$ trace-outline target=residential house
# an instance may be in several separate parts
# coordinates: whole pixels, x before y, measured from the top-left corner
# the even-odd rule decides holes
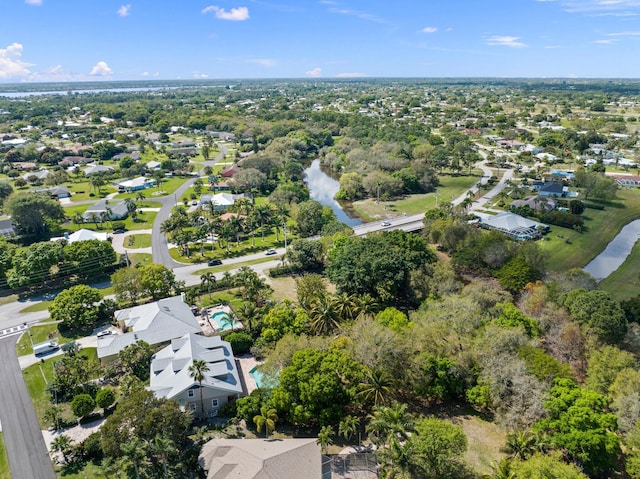
[[[530,196],[522,200],[516,200],[511,203],[510,207],[518,207],[527,206],[531,208],[536,211],[554,211],[557,207],[557,202],[550,197],[539,196]]]
[[[140,160],[141,156],[139,152],[137,151],[131,151],[133,152],[128,152],[120,153],[114,156],[112,159],[118,161],[124,158],[128,157],[135,161],[136,161]]]
[[[159,171],[161,167],[161,163],[157,161],[150,161],[146,164],[146,168],[151,171]]]
[[[50,171],[47,169],[41,169],[43,170],[29,172],[23,175],[22,178],[26,181],[32,181],[35,176],[35,180],[43,181],[45,180],[48,175],[49,177]]]
[[[0,236],[4,237],[8,237],[13,236],[16,234],[16,229],[11,219],[2,219],[4,220],[0,220]]]
[[[201,333],[201,328],[188,305],[182,300],[181,296],[176,296],[146,304],[116,311],[113,316],[124,334],[109,335],[98,338],[98,356],[103,364],[113,361],[121,350],[137,341],[144,341],[150,345],[165,344],[188,333]]]
[[[68,167],[91,162],[94,159],[81,156],[64,156],[58,164],[59,166]]]
[[[116,186],[120,192],[130,192],[143,190],[149,188],[151,188],[157,184],[156,180],[152,178],[141,177],[130,179],[115,183],[115,187]]]
[[[536,222],[516,214],[508,212],[502,212],[496,215],[484,214],[476,214],[481,217],[478,223],[482,228],[499,231],[517,240],[525,240],[536,239],[549,229],[548,225]]]
[[[126,202],[122,201],[118,203],[108,203],[108,200],[103,199],[88,207],[86,211],[82,215],[84,222],[96,222],[103,219],[103,213],[106,213],[105,219],[110,221],[126,219],[129,213],[127,207]]]
[[[81,229],[70,234],[65,232],[64,236],[51,238],[50,241],[60,241],[64,240],[69,244],[80,241],[94,240],[107,241],[107,233],[103,232],[98,232],[90,230],[85,229]]]
[[[610,175],[620,186],[627,187],[640,187],[640,176],[636,175]]]
[[[188,333],[178,338],[172,339],[170,344],[152,357],[149,389],[159,398],[176,399],[180,405],[198,415],[205,417],[217,415],[220,407],[235,400],[244,392],[230,343],[222,340],[220,336],[205,337],[199,334]],[[205,361],[207,370],[201,383],[193,378],[189,369],[195,361]]]
[[[88,165],[88,167],[83,170],[84,173],[87,177],[95,175],[112,173],[114,171],[114,167],[96,164],[92,165]]]
[[[548,196],[557,198],[566,196],[567,190],[568,192],[568,187],[562,185],[557,183],[551,182],[546,182],[538,188],[538,192],[540,196]]]
[[[199,458],[199,463],[205,472],[207,479],[229,479],[233,478],[252,479],[319,479],[323,478],[321,449],[315,438],[296,438],[292,439],[214,439],[203,445]]]
[[[251,202],[253,202],[253,197],[249,194],[244,193],[240,194],[222,193],[215,194],[205,194],[201,195],[199,205],[202,209],[209,209],[213,205],[214,211],[222,211],[234,205],[236,201],[242,198],[246,198]]]
[[[34,192],[38,194],[47,194],[54,199],[58,199],[67,198],[71,197],[71,191],[65,186],[59,185],[55,186],[46,188],[39,188],[32,190]]]
[[[240,171],[240,169],[235,163],[228,168],[221,172],[220,175],[224,178],[230,178]]]

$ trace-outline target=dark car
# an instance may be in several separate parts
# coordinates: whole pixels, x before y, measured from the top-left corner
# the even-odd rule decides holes
[[[222,263],[222,261],[218,259],[211,259],[213,260],[209,260],[207,264],[209,265],[207,266],[214,266],[221,265]]]
[[[125,229],[119,228],[113,231],[114,234],[121,234],[125,233]]]

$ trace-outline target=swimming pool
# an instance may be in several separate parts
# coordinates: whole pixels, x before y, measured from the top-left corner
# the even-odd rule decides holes
[[[217,324],[217,330],[224,331],[238,327],[239,327],[239,323],[231,318],[229,314],[225,312],[220,311],[215,313],[211,316],[211,320],[215,327]]]
[[[259,366],[255,366],[249,371],[249,375],[253,378],[258,388],[264,388],[269,389],[274,387],[278,385],[279,381],[278,377],[273,378],[266,375],[259,369]]]

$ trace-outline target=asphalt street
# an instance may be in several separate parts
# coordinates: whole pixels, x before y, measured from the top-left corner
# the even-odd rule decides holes
[[[56,477],[29,394],[21,372],[15,350],[18,335],[0,339],[0,380],[2,385],[0,389],[0,422],[2,426],[3,436],[9,463],[12,479],[55,479]]]

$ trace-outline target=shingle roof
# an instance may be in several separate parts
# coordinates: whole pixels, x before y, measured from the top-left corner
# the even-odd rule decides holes
[[[255,479],[320,479],[322,475],[321,452],[315,438],[296,439],[276,439],[272,440],[258,439],[214,439],[206,443],[203,447],[199,458],[199,462],[207,472],[207,479],[225,479],[232,478]]]
[[[134,307],[116,311],[114,316],[117,321],[122,321],[133,331],[119,335],[108,335],[98,339],[98,358],[111,356],[116,354],[125,347],[138,341],[142,340],[152,345],[169,341],[189,333],[201,332],[201,328],[187,304],[182,301],[179,295],[175,297],[168,298],[144,305]]]
[[[173,340],[170,345],[161,350],[152,357],[150,384],[149,389],[158,396],[170,399],[199,383],[192,378],[189,369],[195,359],[206,361],[208,369],[202,382],[202,387],[228,393],[242,393],[243,391],[230,343],[221,340],[220,336],[205,337],[198,334],[191,333]]]

